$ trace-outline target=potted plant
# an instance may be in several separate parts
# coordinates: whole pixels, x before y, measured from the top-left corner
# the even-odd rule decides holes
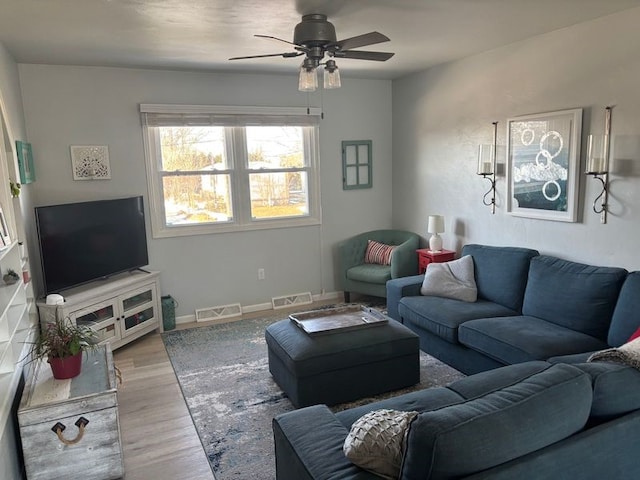
[[[81,372],[82,352],[95,347],[96,332],[87,326],[77,325],[65,319],[57,318],[54,322],[43,325],[39,336],[33,343],[31,351],[31,359],[36,360],[42,358],[46,358],[51,367],[55,379],[66,379],[76,377]]]
[[[11,285],[12,284],[16,283],[20,278],[18,274],[13,270],[12,269],[8,269],[6,273],[4,274],[2,278],[5,284]]]

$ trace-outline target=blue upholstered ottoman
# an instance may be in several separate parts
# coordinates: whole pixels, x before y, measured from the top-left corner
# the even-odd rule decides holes
[[[385,325],[348,331],[312,336],[300,329],[289,318],[270,325],[264,332],[268,349],[269,370],[276,382],[287,395],[296,408],[317,404],[334,405],[410,386],[420,381],[418,336],[398,322],[390,319]]]

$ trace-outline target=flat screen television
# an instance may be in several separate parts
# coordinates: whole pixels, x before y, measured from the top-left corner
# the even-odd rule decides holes
[[[134,197],[35,207],[37,233],[39,239],[45,294],[55,293],[99,279],[128,271],[132,271],[148,264],[148,255],[143,204],[143,197]]]

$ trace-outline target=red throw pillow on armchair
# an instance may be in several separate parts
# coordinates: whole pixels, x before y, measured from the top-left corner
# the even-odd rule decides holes
[[[632,341],[640,337],[640,328],[638,328],[631,336],[628,341],[627,343]]]

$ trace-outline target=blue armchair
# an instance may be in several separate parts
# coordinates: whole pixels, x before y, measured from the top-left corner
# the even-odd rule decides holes
[[[363,233],[348,239],[339,244],[340,269],[345,301],[350,302],[350,293],[355,292],[373,296],[386,298],[386,281],[396,278],[418,274],[418,263],[416,251],[419,247],[419,238],[417,234],[410,232],[398,230],[377,230]],[[384,244],[396,246],[391,257],[391,265],[381,265],[364,263],[368,240],[374,240]]]

